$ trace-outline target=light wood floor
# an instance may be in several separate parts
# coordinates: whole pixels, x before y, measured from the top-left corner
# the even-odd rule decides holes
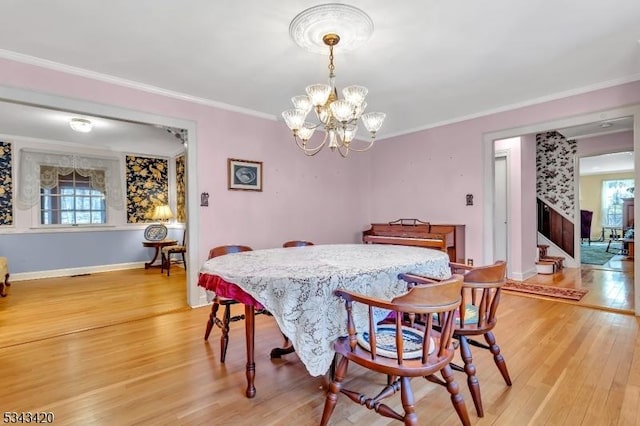
[[[579,268],[565,268],[551,275],[539,274],[524,281],[527,282],[569,288],[583,288],[590,291],[578,302],[570,302],[586,306],[632,314],[634,313],[634,274],[633,261],[625,256],[621,255],[616,255],[604,265],[588,265],[584,264]]]
[[[244,323],[233,323],[227,363],[219,363],[219,331],[215,329],[208,344],[202,338],[210,308],[184,309],[184,274],[177,271],[169,279],[155,270],[106,273],[68,279],[15,282],[8,297],[0,300],[0,327],[3,341],[0,345],[0,407],[5,411],[52,411],[59,425],[250,425],[318,425],[324,401],[323,377],[310,377],[294,353],[282,360],[270,361],[269,350],[282,340],[272,318],[261,316],[256,317],[257,395],[252,401],[244,397],[245,383]],[[640,344],[636,317],[564,303],[504,294],[495,332],[513,379],[513,387],[505,386],[488,353],[473,349],[485,406],[485,418],[476,417],[463,373],[455,373],[474,425],[537,425],[552,424],[587,425],[640,424]],[[420,424],[449,425],[458,423],[445,389],[423,380],[413,380]],[[340,396],[332,421],[333,426],[396,424]],[[383,383],[386,379],[355,366],[349,370],[348,383],[355,387],[371,382]]]

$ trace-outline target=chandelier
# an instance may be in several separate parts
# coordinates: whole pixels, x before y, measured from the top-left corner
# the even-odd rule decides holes
[[[335,83],[334,48],[341,40],[338,30],[344,29],[352,46],[363,43],[371,34],[373,27],[371,20],[364,12],[351,6],[340,4],[328,4],[307,9],[294,18],[290,26],[290,34],[300,46],[311,49],[318,46],[317,40],[308,40],[312,38],[321,38],[322,44],[329,48],[329,75],[328,84],[314,84],[306,87],[306,95],[295,96],[291,98],[294,108],[284,111],[282,115],[288,127],[292,130],[294,139],[298,147],[308,156],[316,155],[327,145],[333,151],[338,151],[342,157],[347,157],[350,151],[363,152],[371,148],[375,141],[376,133],[381,127],[387,114],[380,112],[364,112],[367,106],[365,99],[368,92],[366,87],[355,85],[345,87],[340,98]],[[363,124],[369,133],[369,140],[360,144],[356,140],[359,121]],[[324,135],[318,143],[308,144],[316,130],[324,131]],[[312,108],[315,112],[315,121],[307,121]]]

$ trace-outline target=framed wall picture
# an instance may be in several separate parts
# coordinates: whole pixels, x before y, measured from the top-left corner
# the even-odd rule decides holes
[[[228,159],[228,190],[239,190],[262,191],[262,162],[236,159]]]

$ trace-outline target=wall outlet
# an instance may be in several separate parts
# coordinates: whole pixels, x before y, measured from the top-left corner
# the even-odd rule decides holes
[[[467,261],[467,265],[469,266],[473,266],[473,260],[472,258],[468,258]]]

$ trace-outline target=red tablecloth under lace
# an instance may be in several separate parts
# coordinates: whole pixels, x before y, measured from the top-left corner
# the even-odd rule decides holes
[[[256,300],[235,284],[227,282],[218,276],[201,273],[199,277],[198,285],[210,291],[214,292],[217,296],[233,299],[241,303],[254,306],[258,310],[265,308]]]

